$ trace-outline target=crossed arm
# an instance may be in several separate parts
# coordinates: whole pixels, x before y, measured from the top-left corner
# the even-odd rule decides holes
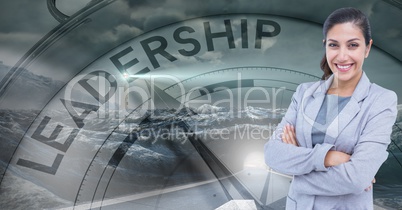
[[[392,131],[392,125],[395,121],[397,113],[396,105],[397,97],[394,92],[386,91],[375,95],[381,96],[381,100],[371,99],[371,103],[367,114],[367,118],[360,133],[360,137],[358,142],[355,146],[351,155],[335,150],[334,145],[327,143],[317,144],[312,148],[303,146],[304,140],[300,139],[301,146],[297,145],[298,139],[303,137],[302,133],[296,133],[295,128],[289,125],[296,125],[297,117],[302,106],[303,94],[309,85],[300,85],[293,97],[287,112],[269,140],[264,147],[265,160],[268,166],[278,172],[290,175],[294,175],[293,186],[300,193],[311,195],[320,195],[331,196],[361,193],[364,189],[369,190],[372,188],[370,182],[374,182],[373,178],[378,169],[388,156],[386,149],[390,141],[389,137]]]
[[[338,165],[345,163],[349,161],[351,156],[348,154],[339,151],[335,151],[331,150],[332,151],[328,151],[325,157],[324,162],[325,167],[337,166]],[[296,137],[295,129],[293,125],[292,125],[286,124],[283,129],[283,133],[281,137],[282,141],[283,142],[287,144],[293,145],[299,147]],[[368,191],[372,189],[372,184],[376,182],[375,178],[374,178],[371,185],[366,188],[365,191]]]

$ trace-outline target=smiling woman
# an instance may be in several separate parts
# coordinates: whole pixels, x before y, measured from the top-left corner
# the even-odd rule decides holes
[[[265,147],[265,158],[267,164],[276,171],[293,176],[293,180],[287,197],[286,209],[373,209],[373,198],[372,183],[376,182],[375,175],[388,156],[387,148],[391,141],[390,138],[397,114],[397,98],[394,92],[371,83],[362,69],[364,59],[368,56],[372,44],[371,35],[368,19],[361,11],[353,8],[342,8],[333,12],[324,23],[324,42],[326,50],[326,59],[323,63],[325,73],[332,76],[324,75],[325,81],[300,84],[293,96],[291,103],[284,117]]]

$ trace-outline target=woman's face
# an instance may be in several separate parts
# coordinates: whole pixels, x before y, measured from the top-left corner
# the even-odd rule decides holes
[[[356,83],[358,82],[362,73],[362,68],[364,60],[368,55],[371,47],[372,41],[366,46],[364,37],[360,28],[350,22],[347,23],[337,24],[332,27],[327,33],[326,46],[326,55],[329,66],[338,81],[343,83],[347,82]]]

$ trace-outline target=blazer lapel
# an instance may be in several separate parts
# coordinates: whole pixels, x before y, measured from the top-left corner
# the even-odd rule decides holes
[[[312,129],[316,120],[316,118],[321,107],[327,91],[332,82],[333,76],[331,76],[327,81],[321,81],[315,85],[311,86],[303,95],[302,102],[301,102],[303,120],[302,124],[306,147],[312,148],[312,142],[311,135]]]
[[[327,129],[326,136],[323,142],[334,144],[337,138],[342,131],[351,121],[358,113],[360,110],[360,102],[364,100],[367,97],[371,83],[365,73],[363,72],[362,76],[351,97],[350,100],[338,115],[329,126]],[[329,110],[336,112],[338,110]]]
[[[326,135],[324,141],[325,142],[330,144],[334,144],[337,138],[341,132],[357,114],[360,110],[360,107],[357,101],[352,97],[345,107],[343,109],[332,122],[328,127],[326,131]],[[337,112],[337,110],[331,110],[329,111]]]

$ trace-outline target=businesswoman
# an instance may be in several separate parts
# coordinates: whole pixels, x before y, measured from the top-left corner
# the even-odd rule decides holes
[[[387,158],[388,154],[386,150],[389,143],[392,126],[395,121],[397,113],[397,97],[395,93],[370,82],[362,68],[364,60],[368,57],[372,43],[370,27],[367,17],[359,10],[352,8],[343,8],[335,11],[327,18],[323,27],[325,54],[320,66],[324,71],[323,81],[300,84],[293,96],[287,112],[264,148],[266,164],[276,171],[293,176],[286,203],[286,209],[298,209],[302,210],[311,209],[373,209],[373,196],[371,188],[375,175],[382,164]]]

